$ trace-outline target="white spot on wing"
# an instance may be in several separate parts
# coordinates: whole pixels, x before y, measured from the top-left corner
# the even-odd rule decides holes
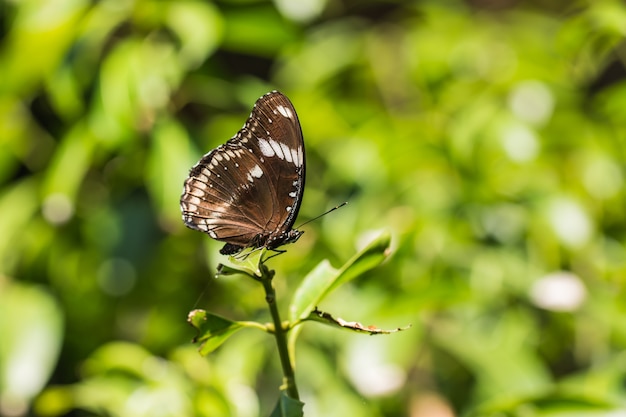
[[[299,160],[298,153],[297,149],[291,149],[291,158],[293,163],[297,166],[301,166],[301,164]]]
[[[277,109],[280,113],[282,115],[287,118],[291,119],[293,118],[293,114],[291,110],[287,107],[281,105],[277,107]]]
[[[282,143],[280,143],[280,146],[285,158],[288,162],[292,162],[292,154],[290,148],[286,145]]]
[[[281,145],[274,140],[270,138],[269,143],[274,151],[279,158],[284,160],[286,158],[285,157],[282,150]]]
[[[300,147],[298,149],[298,159],[297,157],[298,162],[297,166],[303,166],[304,160],[303,149],[304,148]]]
[[[255,165],[250,171],[250,175],[256,178],[260,178],[263,174],[263,172],[259,165]]]
[[[201,202],[199,201],[194,201],[199,197],[203,197],[206,193],[205,188],[206,190],[206,185],[204,190],[197,187],[190,190],[189,189],[189,194],[194,197],[189,200],[195,204],[199,204]]]
[[[275,151],[265,139],[259,138],[258,141],[259,147],[261,151],[262,154],[267,157],[272,157],[275,155]]]

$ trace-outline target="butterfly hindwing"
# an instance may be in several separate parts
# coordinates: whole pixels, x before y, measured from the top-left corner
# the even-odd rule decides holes
[[[292,229],[303,195],[305,175],[305,163],[304,146],[301,129],[294,107],[284,95],[275,91],[262,96],[256,103],[250,116],[240,131],[226,143],[205,155],[191,170],[185,184],[181,202],[184,223],[189,227],[206,233],[213,238],[227,243],[221,252],[230,254],[235,253],[246,247],[266,247],[274,249],[283,244],[295,241],[302,233]]]

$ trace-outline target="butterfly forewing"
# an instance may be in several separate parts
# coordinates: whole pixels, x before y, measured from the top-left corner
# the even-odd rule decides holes
[[[257,101],[250,116],[241,130],[225,144],[205,155],[191,170],[185,183],[181,203],[184,223],[189,227],[207,233],[213,238],[227,243],[221,253],[235,253],[245,247],[267,247],[271,249],[297,239],[301,232],[291,230],[299,209],[304,188],[305,172],[305,162],[304,147],[301,129],[294,107],[284,95],[275,91],[265,95]]]

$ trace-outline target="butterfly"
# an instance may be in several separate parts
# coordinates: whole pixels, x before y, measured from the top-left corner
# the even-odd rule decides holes
[[[265,248],[276,251],[282,245],[295,242],[304,232],[292,228],[300,208],[304,191],[306,162],[302,130],[294,106],[286,96],[276,90],[264,95],[257,100],[250,115],[242,128],[224,144],[204,155],[196,165],[192,167],[186,180],[180,202],[183,220],[187,227],[206,233],[212,238],[226,243],[219,253],[232,256],[247,248]]]

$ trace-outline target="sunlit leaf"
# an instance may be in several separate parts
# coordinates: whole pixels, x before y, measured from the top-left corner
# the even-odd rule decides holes
[[[85,374],[91,376],[116,370],[121,371],[136,377],[141,377],[145,371],[144,365],[151,356],[150,352],[145,348],[133,343],[117,341],[103,345],[90,355],[90,360],[85,363],[82,369]]]
[[[217,348],[235,333],[245,327],[252,327],[266,330],[264,326],[254,322],[235,322],[214,314],[198,309],[190,312],[187,321],[198,331],[198,335],[194,338],[193,342],[201,344],[199,350],[202,355],[207,355]]]
[[[189,137],[182,127],[173,120],[163,120],[155,128],[153,134],[153,144],[151,148],[149,157],[146,183],[150,190],[152,196],[168,225],[180,225],[180,209],[178,203],[182,188],[182,183],[191,165],[192,155],[192,148]]]
[[[15,255],[10,256],[14,250],[18,248],[16,239],[25,228],[35,214],[38,208],[38,201],[36,183],[31,179],[27,179],[13,184],[9,187],[4,188],[0,194],[0,271],[5,273],[10,269],[9,266]]]
[[[13,408],[18,409],[27,407],[33,397],[39,393],[46,383],[56,365],[61,347],[64,318],[59,306],[49,293],[39,287],[4,283],[0,282],[0,333],[3,339],[3,344],[0,350],[0,396],[6,403],[2,405],[7,410]],[[26,372],[29,378],[23,378]]]
[[[179,37],[181,41],[181,59],[187,62],[190,67],[195,67],[205,59],[218,45],[222,35],[223,27],[223,23],[220,15],[217,9],[210,3],[191,1],[176,1],[169,4],[167,16],[167,23]]]
[[[247,275],[255,279],[262,277],[261,265],[261,261],[267,249],[256,250],[251,248],[246,248],[237,255],[228,257],[229,264],[220,264],[218,267],[217,276],[224,275],[224,276],[238,274]]]
[[[62,139],[60,144],[54,155],[50,165],[49,165],[44,186],[44,195],[59,194],[66,196],[74,204],[81,185],[92,161],[96,140],[92,133],[84,123],[77,123],[72,128]]]
[[[257,55],[269,55],[273,54],[287,42],[294,39],[295,33],[292,26],[287,23],[274,9],[265,5],[259,7],[254,9],[232,8],[228,9],[224,16],[224,20],[229,23],[225,27],[223,42],[223,46],[231,50],[250,53]],[[262,25],[256,25],[260,18],[265,23]]]
[[[375,267],[385,260],[389,255],[390,234],[384,231],[364,248],[355,255],[339,269],[333,268],[328,261],[324,261],[317,265],[305,278],[295,293],[289,312],[290,321],[306,318],[324,298],[337,287],[355,278],[361,274]]]
[[[10,89],[22,94],[45,78],[48,73],[53,72],[66,55],[76,34],[80,19],[88,3],[80,0],[66,0],[59,3],[43,3],[35,7],[21,7],[12,20],[11,29],[3,42],[3,52],[0,57],[3,65],[0,65],[0,91],[6,91]]]

